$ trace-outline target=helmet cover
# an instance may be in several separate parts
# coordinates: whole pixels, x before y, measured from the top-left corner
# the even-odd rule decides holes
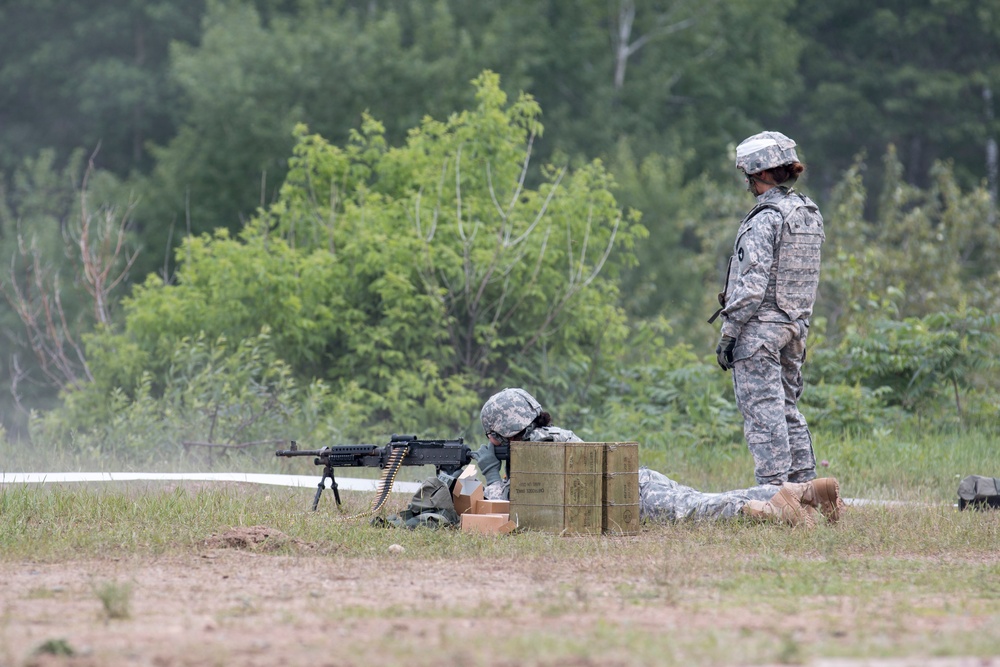
[[[531,425],[542,412],[541,406],[536,399],[523,389],[519,388],[506,388],[488,399],[481,410],[481,422],[486,434],[494,433],[504,438],[509,438],[519,433]]]
[[[749,175],[798,161],[795,149],[796,143],[781,132],[765,131],[747,138],[738,145],[736,153],[736,167]]]

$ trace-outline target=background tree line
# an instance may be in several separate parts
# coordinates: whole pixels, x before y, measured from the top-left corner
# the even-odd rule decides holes
[[[478,402],[499,384],[527,384],[594,435],[642,426],[650,443],[669,432],[695,443],[739,440],[727,379],[705,360],[716,334],[706,323],[735,223],[750,202],[730,164],[735,143],[761,128],[780,129],[797,140],[810,171],[803,188],[820,201],[828,220],[823,292],[813,333],[811,410],[830,427],[850,427],[913,414],[988,423],[999,407],[989,368],[996,351],[996,118],[1000,2],[775,2],[764,15],[737,2],[521,0],[506,3],[284,0],[141,0],[62,3],[13,0],[0,7],[0,246],[9,266],[3,274],[3,423],[15,433],[79,442],[87,432],[124,443],[139,421],[176,423],[166,439],[252,441],[292,426],[346,437],[376,430],[469,429]]]

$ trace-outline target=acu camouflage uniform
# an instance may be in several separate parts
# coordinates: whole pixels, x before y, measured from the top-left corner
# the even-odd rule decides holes
[[[812,199],[781,186],[772,188],[757,197],[757,204],[741,222],[734,247],[724,299],[722,334],[737,339],[733,354],[733,383],[737,402],[744,419],[744,432],[749,450],[755,458],[755,477],[758,484],[778,484],[785,481],[806,482],[816,477],[811,435],[805,419],[796,406],[803,390],[801,367],[805,359],[807,334],[818,285],[821,244],[825,238],[822,215]],[[794,156],[794,142],[777,133],[764,133],[756,137],[776,135],[791,144],[783,146]],[[754,153],[755,157],[764,155],[763,164],[769,165],[767,151]]]
[[[779,491],[780,487],[770,484],[756,486],[749,489],[737,490],[720,493],[704,493],[678,483],[658,472],[642,467],[639,469],[640,517],[644,520],[663,520],[670,521],[693,520],[712,520],[733,518],[739,514],[743,506],[750,500],[767,502]]]
[[[749,500],[769,501],[778,491],[780,487],[769,485],[722,493],[702,493],[692,488],[678,484],[660,473],[642,467],[639,472],[640,500],[640,517],[656,520],[707,519],[729,518],[736,515]],[[540,404],[526,391],[517,388],[503,390],[489,399],[482,409],[481,420],[485,432],[509,439],[529,427],[542,411]],[[533,442],[582,442],[572,431],[552,426],[532,428],[524,433],[523,440]],[[484,495],[487,500],[509,500],[510,479],[501,479],[485,485]]]

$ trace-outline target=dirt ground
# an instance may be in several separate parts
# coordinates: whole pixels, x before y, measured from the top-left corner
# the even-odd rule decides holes
[[[701,632],[721,632],[721,637],[752,637],[755,632],[771,632],[773,620],[745,609],[729,610],[708,604],[632,604],[622,600],[621,587],[635,584],[614,571],[594,572],[583,585],[573,567],[544,562],[493,562],[491,576],[485,578],[474,561],[461,564],[407,560],[391,547],[384,559],[343,559],[307,544],[296,544],[293,555],[271,553],[273,544],[288,544],[286,535],[259,525],[211,537],[189,554],[51,563],[0,563],[0,667],[67,665],[82,667],[136,667],[308,665],[312,667],[378,665],[556,665],[560,667],[678,663],[677,653],[660,663],[654,652],[631,653],[629,638],[697,636]],[[1000,658],[962,658],[875,660],[797,659],[794,650],[780,662],[818,667],[1000,667]],[[821,619],[804,615],[783,621],[789,637],[800,643],[832,635],[849,642],[857,620],[849,619],[856,609],[829,609]],[[948,632],[958,625],[994,633],[993,618],[943,616],[906,621],[925,624],[909,632]],[[112,619],[98,591],[110,582],[127,589],[128,610]],[[591,639],[602,648],[596,657],[572,648]],[[735,662],[721,657],[710,664],[764,664]]]

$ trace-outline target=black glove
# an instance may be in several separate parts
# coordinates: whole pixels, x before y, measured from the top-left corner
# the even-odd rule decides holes
[[[722,370],[727,371],[733,367],[733,354],[736,343],[736,339],[727,335],[722,335],[716,349],[717,361]]]

